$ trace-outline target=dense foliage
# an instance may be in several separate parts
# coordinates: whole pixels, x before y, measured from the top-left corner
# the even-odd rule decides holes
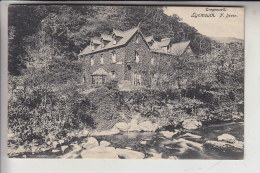
[[[238,105],[243,100],[244,76],[244,48],[211,48],[209,39],[198,33],[196,29],[182,22],[178,15],[168,16],[163,13],[163,7],[148,6],[89,6],[65,5],[61,6],[11,5],[9,11],[9,91],[10,95],[8,107],[8,118],[9,129],[14,135],[9,144],[16,149],[20,144],[25,146],[36,140],[39,145],[50,141],[69,138],[69,133],[83,129],[91,129],[104,130],[109,129],[117,122],[131,120],[131,115],[138,113],[143,117],[154,121],[163,126],[180,123],[187,117],[196,117],[202,121],[206,121],[214,119],[224,119],[232,117],[238,111],[243,112],[243,108],[239,110]],[[117,29],[126,30],[138,25],[146,36],[153,35],[157,40],[166,37],[174,37],[173,42],[179,42],[184,39],[191,39],[191,47],[197,51],[195,57],[187,57],[169,62],[167,66],[158,70],[159,74],[156,80],[157,86],[151,89],[144,88],[129,92],[117,91],[117,84],[112,81],[101,88],[90,88],[81,82],[82,65],[77,59],[77,54],[88,44],[92,36],[98,36],[102,33],[111,33],[113,28]],[[204,47],[200,47],[199,42],[203,42]]]

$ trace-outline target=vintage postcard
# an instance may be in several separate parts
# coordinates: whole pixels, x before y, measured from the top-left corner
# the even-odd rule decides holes
[[[109,159],[186,159],[239,160],[244,159],[244,7],[213,7],[161,6],[122,6],[80,5],[10,5],[8,9],[8,109],[8,157],[13,158]]]

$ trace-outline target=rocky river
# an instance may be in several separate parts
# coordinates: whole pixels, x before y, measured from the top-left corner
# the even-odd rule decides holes
[[[87,133],[87,131],[83,132],[80,136],[73,138],[70,142],[61,141],[56,142],[54,148],[38,153],[23,153],[14,157],[35,158],[83,158],[90,159],[94,158],[115,159],[214,159],[223,160],[232,159],[234,160],[243,159],[244,151],[244,122],[234,122],[215,124],[198,128],[192,128],[167,130],[153,130],[154,127],[148,124],[151,122],[145,122],[140,128],[149,128],[139,130],[139,126],[135,126],[127,127],[125,123],[118,124],[112,129],[108,131]],[[133,128],[132,131],[128,129]]]

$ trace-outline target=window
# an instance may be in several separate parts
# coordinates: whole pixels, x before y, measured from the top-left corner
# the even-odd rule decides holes
[[[138,45],[139,42],[139,38],[137,34],[136,38],[136,42]]]
[[[91,58],[91,65],[94,65],[94,60],[95,59]]]
[[[100,62],[102,65],[104,62],[103,55],[101,55]]]
[[[101,48],[104,48],[104,42],[105,41],[101,40]]]
[[[95,48],[93,43],[91,43],[91,49],[93,52]]]
[[[141,85],[141,75],[139,74],[133,74],[133,84],[137,86],[137,85]]]
[[[114,78],[116,77],[115,72],[116,71],[111,71],[111,77]]]
[[[116,36],[114,34],[112,38],[113,38],[113,43],[115,46],[116,42]]]
[[[139,54],[136,50],[135,52],[135,59],[137,64],[140,60],[139,59]]]
[[[106,81],[106,76],[102,75],[95,75],[93,76],[92,77],[92,84],[104,84]]]
[[[116,53],[114,52],[112,52],[112,63],[116,63]]]
[[[151,65],[154,65],[154,58],[151,58]]]

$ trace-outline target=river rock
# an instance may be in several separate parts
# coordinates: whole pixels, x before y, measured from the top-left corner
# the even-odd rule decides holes
[[[19,146],[15,151],[15,153],[22,153],[26,152],[25,148],[23,146]]]
[[[153,156],[146,158],[149,159],[162,159],[162,153],[158,153],[155,149],[150,149],[150,150],[146,152],[149,154]]]
[[[200,128],[198,127],[202,126],[202,123],[198,121],[195,119],[187,119],[185,120],[184,120],[182,124],[183,128],[190,130]]]
[[[52,142],[53,149],[54,148],[56,148],[57,147],[59,143],[56,141]]]
[[[137,131],[135,132],[140,132],[141,131],[140,127],[136,124],[130,124],[130,126],[128,130],[130,132]]]
[[[168,159],[173,160],[178,160],[178,157],[176,156],[169,156]]]
[[[65,150],[70,146],[66,145],[65,146],[61,146],[61,150],[63,154],[65,151]]]
[[[145,155],[143,153],[132,150],[127,149],[123,149],[117,148],[116,151],[119,156],[124,158],[127,159],[144,159]]]
[[[119,134],[120,132],[120,130],[118,128],[114,127],[112,129],[105,131],[98,132],[94,132],[90,135],[95,136],[105,136]]]
[[[174,132],[166,131],[160,131],[159,133],[163,135],[164,137],[168,138],[172,138],[174,134],[175,136],[175,133]]]
[[[61,151],[57,149],[53,149],[52,152],[53,153],[57,153]]]
[[[87,130],[83,130],[79,132],[78,133],[78,137],[85,137],[89,136],[89,131]]]
[[[132,119],[130,123],[132,125],[137,125],[138,124],[138,120],[136,119]]]
[[[118,159],[118,157],[116,149],[113,147],[103,147],[99,146],[99,147],[92,148],[85,150],[82,151],[81,154],[80,154],[83,159]]]
[[[100,146],[105,147],[109,146],[111,144],[109,142],[105,141],[101,141],[100,144]]]
[[[68,153],[60,157],[60,158],[65,159],[73,159],[79,156],[79,152],[83,149],[77,144],[70,144],[69,149],[70,147],[72,151],[71,151]]]
[[[121,131],[127,131],[129,127],[127,123],[123,122],[118,122],[120,123],[116,123],[115,126],[117,128]]]
[[[146,132],[155,131],[157,127],[158,126],[154,125],[151,121],[146,121],[141,123],[140,122],[139,126],[142,131],[148,131]]]
[[[192,133],[187,133],[183,135],[182,136],[182,137],[186,137],[196,139],[200,139],[201,137],[202,136],[191,134]]]
[[[59,140],[58,142],[60,145],[64,144],[65,141],[63,140]]]
[[[233,143],[236,141],[236,138],[233,136],[229,134],[223,134],[219,136],[216,138],[220,141],[224,141],[228,142]]]
[[[230,143],[222,141],[206,141],[204,144],[205,147],[207,148],[211,147],[215,149],[217,149],[223,152],[226,152],[241,153],[243,152],[244,143],[240,141],[235,141],[234,143]]]
[[[86,149],[93,148],[99,146],[99,144],[97,140],[93,137],[89,137],[86,143],[83,143],[81,144],[82,148]]]
[[[147,144],[147,141],[141,141],[140,144],[145,145]]]

